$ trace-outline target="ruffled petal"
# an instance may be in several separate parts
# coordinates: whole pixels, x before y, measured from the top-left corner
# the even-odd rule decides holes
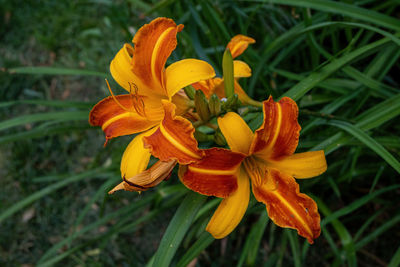
[[[252,180],[252,187],[255,198],[260,202],[265,204],[269,216],[278,226],[283,227],[296,229],[298,234],[306,238],[311,245],[320,234],[320,217],[316,203],[308,196],[299,192],[299,186],[294,179],[295,178],[271,168],[267,170],[267,172],[262,183]]]
[[[321,174],[326,171],[327,167],[324,151],[320,150],[321,151],[315,151],[300,153],[296,153],[290,156],[286,157],[281,160],[277,161],[268,161],[268,166],[278,169],[280,171],[296,178],[309,178],[317,176]]]
[[[177,162],[174,160],[165,162],[163,161],[158,161],[148,169],[137,174],[129,178],[123,177],[123,182],[118,185],[108,192],[110,194],[114,193],[115,191],[123,189],[127,191],[136,191],[138,192],[145,191],[148,189],[157,185],[164,180],[167,180],[170,176],[173,169]]]
[[[145,147],[150,148],[152,155],[163,161],[168,161],[172,159],[176,160],[181,164],[189,164],[202,158],[204,152],[198,149],[198,144],[194,136],[195,129],[189,121],[179,116],[175,116],[175,105],[172,103],[167,101],[163,101],[163,104],[165,112],[165,117],[154,134],[148,137],[144,137],[144,141]]]
[[[243,53],[247,48],[249,44],[255,43],[255,41],[253,38],[243,35],[239,34],[239,35],[234,36],[228,44],[227,47],[230,51],[232,55],[232,58],[235,58]]]
[[[251,69],[248,65],[248,64],[244,62],[239,60],[235,60],[234,62],[233,60],[234,66],[234,78],[249,77],[253,74],[252,73]]]
[[[287,97],[282,98],[279,102],[274,102],[271,96],[268,100],[263,102],[264,121],[262,126],[255,132],[255,137],[251,147],[251,153],[260,157],[267,161],[272,160],[278,160],[282,158],[293,154],[298,144],[299,134],[301,128],[297,121],[298,113],[298,108],[295,101]]]
[[[89,121],[92,126],[101,126],[108,140],[109,139],[119,136],[132,134],[144,131],[158,124],[162,118],[163,113],[160,113],[160,108],[152,108],[146,109],[146,117],[138,114],[133,104],[131,95],[119,95],[114,98],[110,96],[101,101],[94,106],[89,115]],[[147,101],[150,107],[152,103],[151,103],[145,99],[142,105],[146,106]],[[152,120],[148,120],[151,116]]]
[[[186,166],[180,166],[179,173],[179,177],[184,185],[190,189],[203,195],[220,197],[224,198],[227,197],[237,189],[237,176],[239,173],[239,167],[242,160],[244,159],[245,155],[232,152],[228,150],[220,148],[213,148],[204,150],[205,154],[201,160]]]
[[[212,217],[206,228],[207,231],[211,233],[214,238],[219,239],[223,238],[232,232],[241,221],[247,209],[249,201],[250,191],[250,185],[248,177],[242,168],[240,168],[240,173],[237,180],[238,182],[238,187],[236,191],[228,197],[222,200],[222,201]]]
[[[249,151],[253,138],[254,134],[243,119],[237,114],[233,112],[229,112],[223,117],[218,117],[218,123],[219,127],[227,142],[232,151],[236,152],[240,152],[244,154],[248,155]]]
[[[204,61],[195,59],[185,59],[174,63],[167,67],[166,72],[166,87],[169,97],[171,97],[177,93],[180,89],[184,88],[184,87],[202,80],[206,80],[211,78],[215,76],[215,72],[211,65]]]
[[[132,41],[135,45],[133,53],[132,70],[141,80],[143,84],[152,89],[160,95],[167,95],[164,68],[167,59],[175,48],[177,44],[176,35],[183,29],[183,25],[176,25],[173,20],[165,18],[157,18],[150,23],[145,25],[137,32]]]

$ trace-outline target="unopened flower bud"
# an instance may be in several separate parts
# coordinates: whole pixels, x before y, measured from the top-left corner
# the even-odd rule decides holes
[[[204,94],[201,90],[197,90],[195,94],[195,98],[194,99],[196,110],[198,114],[203,122],[207,122],[210,118],[211,116],[210,111],[208,106],[208,102]]]
[[[209,109],[212,116],[218,116],[221,111],[221,103],[217,95],[216,94],[212,94],[209,100]]]
[[[214,135],[214,142],[219,145],[221,146],[225,146],[227,143],[225,138],[221,132],[220,130],[217,130]]]
[[[188,97],[192,100],[194,99],[196,90],[192,87],[194,86],[188,85],[190,86],[186,86],[184,89],[185,92]]]

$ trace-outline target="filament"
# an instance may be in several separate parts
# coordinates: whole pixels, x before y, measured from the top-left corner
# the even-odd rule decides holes
[[[124,110],[128,112],[130,112],[130,110],[125,107],[119,102],[111,89],[111,88],[109,84],[107,79],[105,79],[106,82],[110,93],[115,102]]]

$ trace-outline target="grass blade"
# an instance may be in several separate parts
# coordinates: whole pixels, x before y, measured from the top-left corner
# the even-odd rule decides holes
[[[169,266],[175,253],[179,246],[183,238],[190,226],[196,214],[206,199],[206,197],[197,193],[193,192],[189,192],[178,209],[174,216],[170,222],[168,227],[161,241],[158,249],[155,255],[153,266],[161,267],[162,266]]]
[[[372,10],[359,7],[351,4],[347,4],[342,2],[323,0],[259,0],[255,2],[263,2],[296,6],[314,9],[330,13],[335,13],[364,21],[368,23],[371,23],[391,29],[396,31],[400,31],[400,25],[399,20],[381,13]]]
[[[356,138],[379,155],[391,166],[400,174],[400,162],[381,145],[358,127],[347,122],[335,120],[333,120],[326,123],[326,124],[338,127],[350,134]]]
[[[386,44],[390,41],[388,38],[385,38],[357,49],[337,59],[335,59],[330,63],[321,68],[319,71],[314,72],[287,91],[284,95],[290,97],[295,100],[299,99],[305,94],[336,71],[345,65],[354,60],[358,58],[361,58],[363,54],[366,54]]]
[[[81,69],[60,68],[56,67],[47,67],[35,66],[32,66],[28,67],[17,67],[8,69],[8,72],[12,74],[23,74],[46,75],[68,75],[91,76],[95,76],[104,78],[108,78],[109,74],[104,73],[96,71]]]
[[[215,240],[208,232],[203,232],[198,239],[187,251],[182,257],[179,261],[176,266],[179,267],[184,267],[186,266],[195,258],[206,248]]]
[[[16,203],[4,211],[0,213],[0,224],[4,220],[33,202],[69,184],[75,182],[85,179],[89,179],[94,178],[112,176],[113,174],[108,172],[104,172],[107,170],[103,168],[100,168],[92,170],[86,172],[74,175],[61,181],[57,183],[54,183],[38,191]]]
[[[55,120],[63,121],[76,120],[88,120],[89,111],[64,111],[62,112],[53,112],[41,113],[25,115],[10,119],[4,121],[0,123],[0,131],[13,127],[26,124],[31,123],[42,121]]]
[[[254,266],[256,258],[261,241],[263,235],[269,221],[269,218],[265,209],[261,214],[259,219],[256,224],[252,227],[250,232],[246,239],[246,241],[242,250],[241,256],[237,266],[239,267],[243,265],[246,260],[246,266]]]

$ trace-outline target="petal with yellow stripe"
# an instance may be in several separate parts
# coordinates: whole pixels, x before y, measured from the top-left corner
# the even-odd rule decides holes
[[[168,161],[172,159],[176,160],[181,164],[189,164],[202,158],[204,152],[203,152],[197,148],[198,143],[194,137],[194,132],[195,130],[190,121],[179,116],[175,116],[175,105],[168,101],[163,101],[163,103],[165,114],[163,121],[160,123],[159,127],[155,133],[148,137],[144,137],[144,145],[151,150],[152,155],[164,161]]]
[[[205,154],[201,160],[186,166],[180,166],[179,173],[179,177],[183,184],[190,189],[203,195],[220,197],[225,198],[232,194],[237,188],[237,177],[240,164],[246,155],[239,153],[235,153],[225,149],[219,148],[213,148],[204,150]]]
[[[255,43],[255,40],[253,38],[243,35],[239,34],[239,35],[234,36],[230,41],[227,46],[228,50],[229,48],[232,55],[232,58],[235,58],[240,55],[247,49],[249,44],[251,44]]]
[[[281,227],[292,228],[297,230],[298,234],[306,238],[311,245],[320,234],[320,217],[316,203],[308,196],[299,192],[299,186],[294,179],[294,178],[275,169],[269,168],[264,178],[264,182],[260,184],[252,181],[252,188],[255,198],[266,205],[268,215],[274,223]]]
[[[132,96],[130,94],[126,95],[120,95],[113,97],[111,96],[104,99],[94,106],[89,115],[89,121],[92,126],[101,126],[105,134],[107,139],[109,139],[120,136],[133,134],[144,131],[158,124],[163,115],[158,109],[148,109],[146,115],[151,116],[153,120],[149,120],[148,117],[144,117],[138,114],[134,107],[132,100]],[[145,107],[147,102],[145,97],[144,102]],[[151,106],[151,103],[147,104]]]
[[[132,70],[142,82],[142,83],[151,88],[157,93],[161,95],[167,95],[166,91],[164,67],[167,59],[175,48],[177,44],[176,35],[183,29],[183,25],[176,25],[173,20],[166,18],[157,18],[139,29],[132,41],[135,45],[133,53]]]
[[[255,137],[251,147],[251,153],[254,154],[267,161],[281,158],[287,156],[292,155],[296,149],[298,144],[299,135],[301,128],[297,121],[298,115],[298,108],[296,102],[290,98],[284,97],[278,102],[273,101],[272,97],[269,97],[269,99],[263,102],[264,121],[262,125],[255,133]]]
[[[225,237],[231,233],[241,221],[247,209],[249,201],[250,193],[250,184],[249,179],[243,168],[240,168],[240,173],[237,180],[238,182],[238,187],[236,191],[228,197],[222,200],[219,206],[213,215],[206,228],[207,231],[212,234],[213,238],[220,239]]]

